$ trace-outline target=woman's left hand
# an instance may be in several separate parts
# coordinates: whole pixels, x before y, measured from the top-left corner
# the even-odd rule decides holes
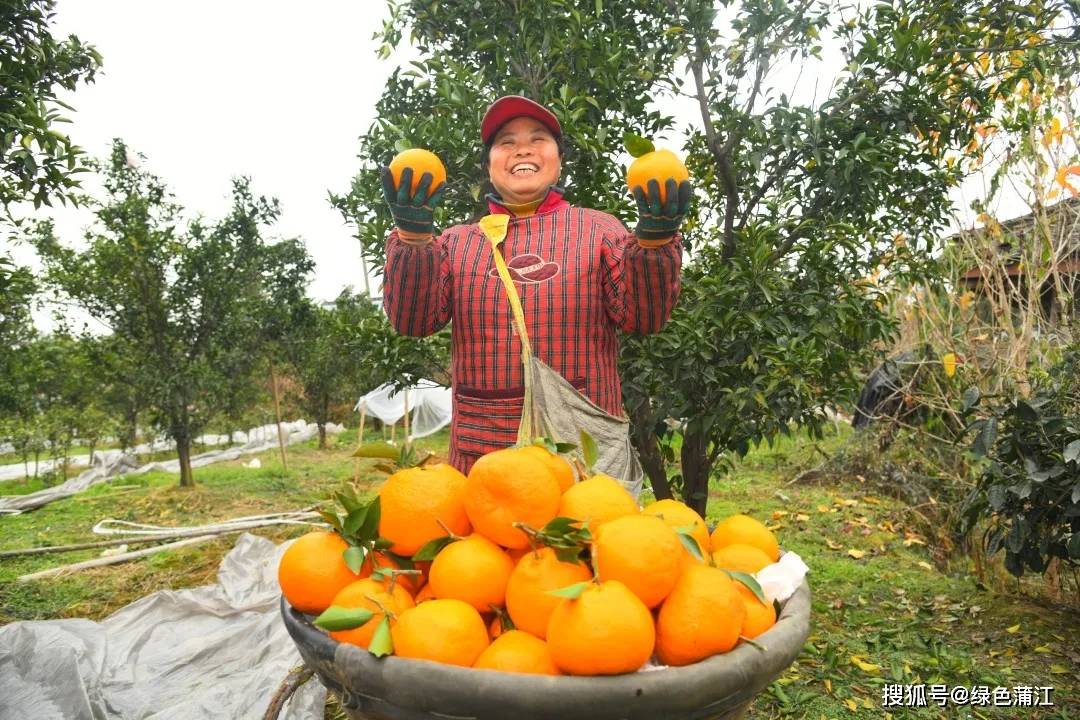
[[[648,180],[647,191],[639,186],[633,187],[633,194],[638,206],[639,220],[635,230],[636,236],[642,240],[660,240],[672,237],[681,225],[688,211],[692,194],[692,185],[687,179],[678,184],[672,177],[665,181],[665,191],[662,199],[659,182],[655,179]]]

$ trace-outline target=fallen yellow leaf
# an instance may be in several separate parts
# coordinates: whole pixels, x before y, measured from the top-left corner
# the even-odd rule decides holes
[[[832,550],[840,550],[843,546],[839,544],[827,539],[826,542],[827,547]]]
[[[1016,625],[1006,628],[1006,632],[1010,634],[1015,634],[1020,631],[1021,625],[1017,623]]]
[[[1050,653],[1054,651],[1048,646],[1045,645],[1034,648],[1034,652],[1041,653]]]
[[[827,513],[831,511],[831,507],[824,505],[818,505],[817,507],[817,511],[821,513]]]
[[[851,711],[855,713],[858,709],[857,705],[852,699],[848,699],[844,701],[845,706]]]
[[[806,522],[810,520],[810,516],[805,514],[800,513],[795,516],[798,522]]]
[[[928,571],[933,571],[933,566],[928,563],[924,561],[917,562],[918,566]]]
[[[827,693],[832,694],[832,684],[830,679],[825,679],[824,681],[824,685],[826,689]]]
[[[859,559],[863,558],[867,552],[855,549],[850,549],[846,552],[849,556],[855,559]]]
[[[881,666],[879,665],[863,661],[860,656],[850,656],[850,662],[860,668],[863,672],[875,674],[881,671]]]
[[[778,520],[790,514],[786,511],[777,511],[773,511],[772,516],[772,520]]]
[[[910,547],[911,545],[916,544],[925,546],[926,542],[916,536],[908,536],[903,542],[904,547]]]
[[[1069,672],[1068,668],[1059,664],[1052,664],[1050,667],[1050,672],[1053,674],[1065,674]]]
[[[864,496],[862,501],[869,503],[869,504],[880,505],[881,501],[875,497],[869,496]]]

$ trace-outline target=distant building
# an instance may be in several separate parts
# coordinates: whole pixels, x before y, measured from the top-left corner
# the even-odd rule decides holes
[[[1027,277],[1022,261],[1024,244],[1038,231],[1050,234],[1054,246],[1067,248],[1056,267],[1061,281],[1058,285],[1051,280],[1044,282],[1038,293],[1044,319],[1053,325],[1060,323],[1062,314],[1067,312],[1076,318],[1080,312],[1080,306],[1075,295],[1075,289],[1080,278],[1080,195],[1043,208],[1038,218],[1032,213],[997,224],[1000,234],[985,227],[960,233],[994,234],[996,241],[996,250],[1002,262],[994,271],[1004,274],[994,285],[1003,286],[1002,280],[1007,280],[1013,288],[1026,294]],[[978,296],[987,292],[987,281],[982,268],[974,267],[961,276],[962,284]],[[1064,298],[1059,296],[1059,285],[1073,296]]]

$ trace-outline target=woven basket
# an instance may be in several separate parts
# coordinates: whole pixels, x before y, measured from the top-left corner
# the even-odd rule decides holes
[[[716,720],[741,717],[755,696],[776,679],[798,656],[809,633],[810,591],[806,581],[785,604],[775,626],[755,640],[764,650],[742,643],[730,652],[691,665],[607,677],[543,676],[479,670],[390,656],[380,659],[353,645],[339,643],[311,624],[310,618],[294,610],[282,599],[283,619],[306,664],[314,670],[324,685],[338,696],[347,715],[354,720]]]

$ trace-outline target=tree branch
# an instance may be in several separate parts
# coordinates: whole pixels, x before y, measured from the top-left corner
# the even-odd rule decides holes
[[[720,146],[715,127],[712,121],[703,74],[704,54],[699,37],[697,50],[691,65],[699,107],[706,134],[706,138],[710,151],[720,170],[720,175],[726,198],[722,259],[728,259],[734,255],[734,217],[737,210],[738,199],[737,188],[731,154],[737,137],[732,133],[723,147]]]

